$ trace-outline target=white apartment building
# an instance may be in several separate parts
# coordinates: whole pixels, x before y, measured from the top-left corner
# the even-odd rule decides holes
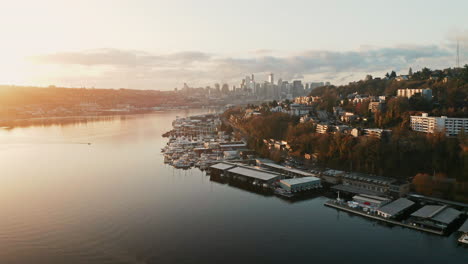
[[[411,89],[408,88],[404,89],[398,89],[397,92],[397,96],[400,97],[407,97],[408,99],[417,94],[422,94],[420,95],[428,100],[431,100],[432,98],[432,90],[428,88],[424,89]]]
[[[445,131],[447,136],[455,136],[459,134],[462,129],[468,132],[468,118],[450,118],[445,116],[437,117],[431,117],[426,113],[424,113],[420,116],[411,116],[411,126],[412,130],[420,132],[429,133],[441,132]]]

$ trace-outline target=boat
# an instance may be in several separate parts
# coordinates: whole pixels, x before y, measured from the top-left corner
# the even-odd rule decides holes
[[[289,198],[293,197],[294,195],[294,194],[282,188],[275,188],[274,192],[275,194]]]
[[[462,235],[458,240],[458,242],[465,244],[468,244],[468,233],[466,233]]]

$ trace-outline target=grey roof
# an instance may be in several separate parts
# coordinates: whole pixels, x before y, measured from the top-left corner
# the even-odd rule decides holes
[[[435,221],[446,224],[449,224],[457,218],[461,213],[461,212],[455,209],[451,208],[446,205],[442,206],[438,205],[427,205],[412,214],[412,216],[414,216],[424,218],[429,218]]]
[[[315,177],[300,177],[302,178],[285,179],[281,180],[281,182],[290,186],[298,184],[300,184],[312,182],[320,182],[320,179]]]
[[[357,194],[378,195],[382,195],[382,193],[354,186],[348,185],[339,184],[331,187],[333,189],[338,191],[342,191]]]
[[[209,167],[212,168],[221,170],[225,170],[235,167],[235,165],[234,164],[222,163],[218,163]]]
[[[241,167],[236,167],[229,170],[228,171],[232,173],[234,173],[248,177],[254,178],[266,181],[268,181],[276,178],[280,176],[279,175],[265,172],[257,169],[253,169]]]
[[[434,216],[436,217],[433,217],[434,220],[442,223],[449,224],[454,221],[454,220],[460,216],[461,212],[455,209],[448,207],[447,208]]]
[[[468,220],[466,220],[463,225],[459,228],[459,231],[463,232],[468,233]]]
[[[357,200],[379,204],[383,203],[384,201],[380,199],[376,199],[364,196],[359,195],[355,195],[354,197],[353,195],[353,200]]]
[[[285,171],[289,171],[289,172],[297,174],[308,177],[311,176],[313,176],[313,174],[307,172],[292,168],[289,168],[278,164],[272,163],[264,163],[263,165],[275,168],[284,170]]]
[[[442,208],[444,206],[438,205],[426,205],[410,215],[423,218],[429,218],[436,212]]]
[[[397,214],[405,210],[415,204],[411,201],[405,198],[400,198],[392,202],[381,207],[379,210],[380,211],[384,213],[392,216]]]
[[[357,173],[355,172],[353,173],[346,174],[342,177],[349,179],[355,180],[364,181],[370,182],[378,184],[388,184],[392,183],[396,181],[397,180],[392,178],[381,176],[372,175],[361,173]]]

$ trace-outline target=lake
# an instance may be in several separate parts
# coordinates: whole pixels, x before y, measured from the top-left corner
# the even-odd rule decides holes
[[[160,150],[168,140],[160,135],[171,129],[171,123],[176,117],[204,113],[208,110],[182,110],[141,115],[98,118],[89,121],[59,122],[0,130],[0,263],[223,263],[468,263],[468,249],[457,244],[457,235],[443,237],[379,223],[322,206],[328,198],[320,197],[292,203],[274,196],[263,195],[217,182],[198,169],[178,170],[164,164]]]

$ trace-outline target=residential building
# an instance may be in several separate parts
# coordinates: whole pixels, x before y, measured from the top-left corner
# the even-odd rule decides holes
[[[372,137],[379,138],[379,139],[387,135],[391,134],[392,131],[388,129],[387,129],[370,128],[366,129],[363,129],[363,135],[366,136]]]
[[[461,130],[468,131],[468,118],[453,118],[444,116],[438,117],[431,117],[426,113],[424,113],[420,116],[411,116],[411,129],[415,131],[426,133],[430,133],[443,132],[448,136],[455,136],[459,134]]]
[[[424,98],[428,100],[432,100],[432,90],[428,88],[422,89],[411,89],[408,88],[404,89],[398,89],[397,92],[397,96],[400,97],[407,97],[408,99],[417,94],[419,94]]]

